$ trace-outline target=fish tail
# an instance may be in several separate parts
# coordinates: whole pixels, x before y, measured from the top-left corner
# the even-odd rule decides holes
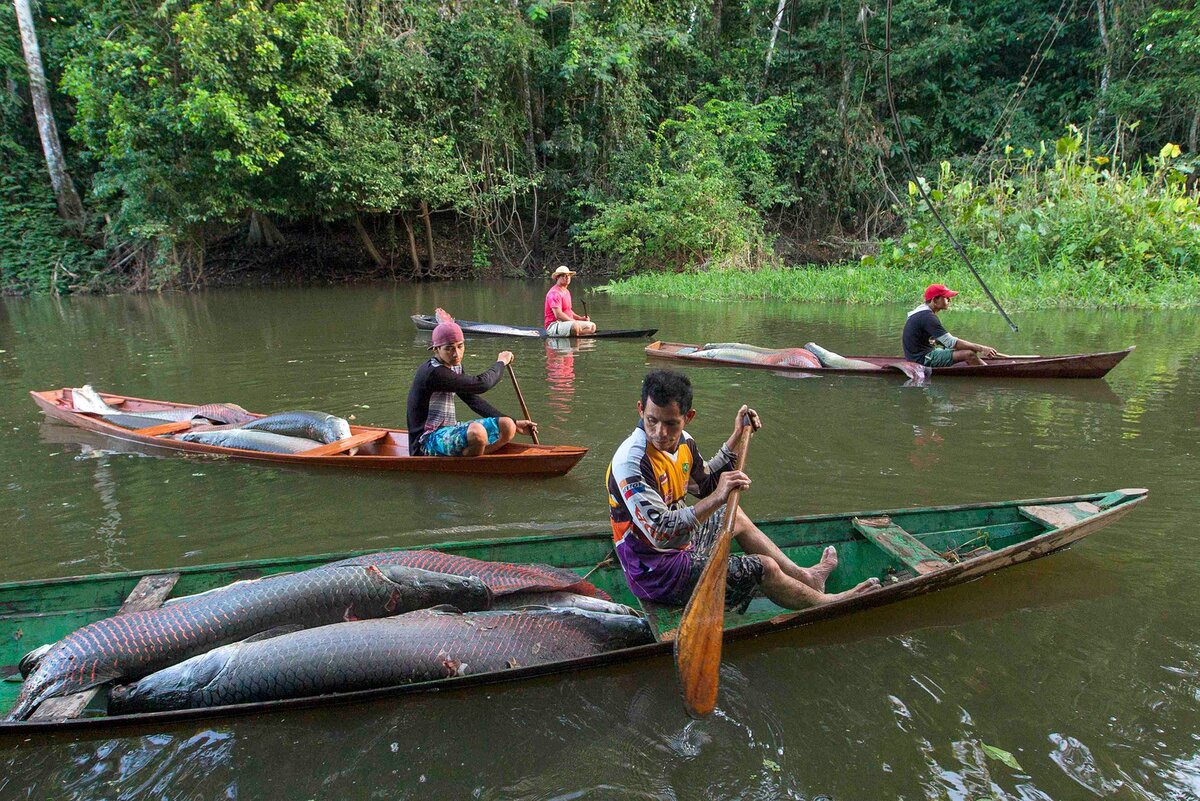
[[[447,312],[444,309],[440,308],[435,308],[435,318],[439,323],[446,322],[454,322],[454,318]]]
[[[74,411],[104,415],[116,413],[116,410],[105,403],[91,385],[86,385],[72,390],[72,407]]]

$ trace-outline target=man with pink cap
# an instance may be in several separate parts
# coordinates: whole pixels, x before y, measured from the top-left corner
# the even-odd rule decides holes
[[[949,367],[956,363],[965,362],[974,365],[984,365],[981,356],[991,358],[998,354],[991,347],[970,342],[952,335],[943,326],[937,315],[949,307],[951,298],[959,293],[939,283],[928,285],[924,294],[924,303],[908,313],[902,336],[904,355],[907,360],[933,368],[940,367]]]
[[[463,330],[452,320],[442,320],[433,331],[431,349],[435,354],[417,370],[407,400],[407,423],[410,455],[445,456],[475,456],[496,451],[512,440],[515,433],[530,434],[537,430],[537,425],[529,420],[517,420],[502,413],[480,396],[501,381],[505,367],[514,359],[510,351],[499,352],[495,363],[486,371],[474,376],[463,375],[461,364],[465,350]],[[462,423],[457,421],[454,400],[455,394],[482,418]]]

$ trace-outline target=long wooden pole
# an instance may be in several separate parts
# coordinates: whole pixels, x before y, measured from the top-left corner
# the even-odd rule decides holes
[[[704,569],[682,616],[674,646],[674,654],[686,710],[694,717],[703,717],[712,712],[716,704],[723,633],[726,583],[730,542],[739,507],[740,489],[734,489],[728,497],[722,528]],[[735,446],[735,469],[744,470],[752,426],[747,422]]]
[[[511,364],[506,365],[508,373],[512,381],[518,401],[525,419],[530,420],[529,412],[514,371]],[[531,430],[531,437],[534,444],[540,444],[539,438],[535,430]]]

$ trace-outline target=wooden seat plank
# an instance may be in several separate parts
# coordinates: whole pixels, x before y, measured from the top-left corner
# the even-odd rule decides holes
[[[315,456],[324,456],[335,455],[374,441],[381,439],[389,433],[386,429],[378,429],[362,433],[314,448],[300,453],[299,455],[308,457]]]
[[[870,541],[895,558],[919,575],[926,574],[949,565],[949,562],[892,521],[889,516],[869,518],[852,518],[851,522],[855,529]]]
[[[1018,509],[1021,514],[1031,519],[1045,524],[1055,529],[1069,526],[1100,513],[1101,508],[1089,502],[1082,501],[1074,503],[1051,504],[1035,506],[1019,506]]]
[[[133,589],[119,610],[118,614],[154,609],[162,605],[180,577],[179,572],[144,576]],[[31,720],[60,720],[78,717],[102,688],[96,687],[81,692],[49,699],[40,704],[31,716]]]
[[[154,426],[133,430],[133,434],[152,437],[180,432],[192,428],[192,423],[189,419],[188,421],[176,421],[168,422]]]

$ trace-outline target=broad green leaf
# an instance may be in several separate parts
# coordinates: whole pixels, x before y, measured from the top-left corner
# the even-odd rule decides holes
[[[1022,768],[1012,753],[994,746],[985,743],[981,743],[982,748],[988,757],[999,761],[1014,770],[1024,772]]]

